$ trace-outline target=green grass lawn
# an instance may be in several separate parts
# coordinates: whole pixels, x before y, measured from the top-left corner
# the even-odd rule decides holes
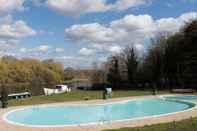
[[[37,104],[54,103],[58,102],[73,101],[78,101],[86,99],[84,98],[89,98],[89,100],[98,99],[102,99],[102,91],[72,91],[74,92],[60,94],[56,95],[48,96],[34,96],[30,98],[21,100],[10,100],[9,102],[9,106],[14,106],[31,105]],[[113,91],[113,98],[121,97],[136,96],[150,95],[153,93],[150,91],[143,91],[129,90],[123,91],[123,90],[121,91]],[[160,94],[167,93],[165,92],[160,92]]]
[[[107,131],[197,131],[197,118],[192,118],[194,119],[190,118],[192,119],[185,120],[178,122],[174,122],[162,124],[152,125],[153,126],[148,126],[137,128],[123,128],[115,130],[104,130]]]

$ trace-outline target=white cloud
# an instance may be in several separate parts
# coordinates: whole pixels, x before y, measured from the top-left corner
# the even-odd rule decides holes
[[[38,33],[36,34],[41,35],[48,35],[52,36],[56,33],[55,32],[46,30],[42,30],[42,29],[36,32]]]
[[[55,48],[55,52],[57,53],[61,53],[65,51],[64,48]]]
[[[148,4],[153,0],[117,0],[117,2],[113,4],[107,6],[109,6],[109,9],[114,10],[123,10],[127,9],[131,7],[136,7],[140,5]]]
[[[18,50],[22,53],[24,53],[28,52],[28,49],[27,48],[21,48]]]
[[[121,52],[122,48],[122,47],[117,45],[103,44],[93,44],[87,47],[82,48],[79,50],[79,54],[81,58],[85,58],[88,57],[88,59],[92,59],[92,61],[98,61],[98,63],[101,59],[104,60],[101,58],[105,58],[110,54],[116,54]]]
[[[138,45],[137,47],[140,51],[144,52],[141,50],[146,48],[142,47],[144,43],[145,43],[151,38],[155,37],[158,32],[161,32],[174,33],[180,30],[180,28],[184,26],[189,20],[197,18],[197,12],[190,12],[188,13],[182,14],[182,15],[176,18],[164,18],[156,20],[155,20],[149,15],[128,15],[118,20],[113,21],[107,25],[102,25],[98,23],[93,23],[77,25],[74,25],[70,27],[65,29],[66,37],[71,40],[75,42],[85,44],[100,51],[102,50],[105,51],[109,51],[110,48],[115,50],[119,50],[118,47],[119,47],[130,44]],[[113,48],[111,47],[114,46]]]
[[[63,56],[61,57],[56,58],[59,59],[57,58],[67,60],[74,59],[74,57],[72,56]]]
[[[13,20],[11,15],[6,15],[1,17],[0,18],[0,25],[5,24],[11,24]]]
[[[125,10],[129,8],[150,3],[153,0],[118,0],[113,3],[109,4],[108,5],[108,0],[57,0],[47,0],[47,2],[46,2],[48,7],[64,15],[78,15],[88,13],[97,12],[114,11],[121,10]]]
[[[11,24],[9,23],[4,23],[0,25],[0,38],[13,38],[11,39],[16,38],[14,39],[25,37],[36,35],[36,31],[34,30],[25,23],[24,21],[20,20],[18,21],[17,21]]]
[[[73,1],[69,0],[57,0],[59,1],[53,0],[48,0],[47,3],[48,7],[65,15],[78,15],[82,13],[86,13],[93,12],[103,11],[107,10],[105,6],[105,0],[71,0]]]
[[[177,32],[180,28],[182,25],[182,24],[178,19],[172,18],[164,18],[162,19],[161,19],[156,22],[157,26],[158,27],[160,31],[165,32]]]
[[[65,66],[68,67],[81,68],[85,68],[90,67],[92,63],[95,59],[94,57],[84,56],[70,56],[64,55],[66,56],[57,57],[55,58],[56,60],[61,62],[63,61]]]
[[[107,49],[113,54],[116,54],[121,52],[122,48],[118,46],[112,46]]]
[[[197,18],[197,12],[190,12],[188,13],[182,14],[179,18],[179,20],[185,22],[183,23],[191,22],[189,21],[193,20]]]
[[[24,9],[23,5],[25,1],[26,0],[0,0],[0,14],[10,13],[11,12],[17,10],[23,10]]]
[[[15,48],[17,44],[17,41],[15,40],[8,40],[0,39],[0,50],[4,50],[11,49]]]
[[[47,44],[42,44],[44,45],[39,45],[35,47],[31,48],[22,47],[18,49],[19,53],[21,53],[21,56],[24,56],[24,53],[26,57],[40,58],[48,58],[52,57],[52,58],[55,56],[51,56],[51,53],[59,53],[63,54],[65,50],[63,49],[65,48],[60,48],[56,47],[58,48],[53,48],[53,47]],[[52,54],[56,56],[58,54]]]
[[[76,40],[87,42],[98,43],[106,43],[110,42],[119,41],[120,37],[121,39],[127,34],[123,34],[126,32],[119,30],[116,31],[111,28],[103,26],[98,23],[90,23],[92,24],[77,25],[73,25],[72,27],[65,29],[66,34],[67,36],[72,38]]]
[[[81,55],[88,56],[92,55],[96,52],[92,49],[87,48],[83,48],[79,50],[79,54]]]
[[[197,18],[197,12],[191,12],[183,14],[180,17],[174,18],[173,17],[169,18],[163,18],[159,20],[156,21],[156,25],[159,31],[162,32],[174,33],[180,30],[180,28],[181,28],[187,23],[192,20]]]
[[[123,29],[129,31],[137,31],[141,30],[144,31],[149,30],[153,30],[154,28],[154,22],[153,18],[149,15],[137,15],[139,16],[132,15],[128,15],[122,18],[123,19],[116,20],[111,23],[111,27],[114,28]]]
[[[128,15],[121,19],[113,21],[108,25],[102,25],[98,23],[94,23],[78,25],[74,25],[69,28],[65,28],[66,36],[66,37],[76,42],[92,44],[96,45],[103,44],[115,45],[120,44],[124,45],[132,43],[143,42],[146,37],[151,37],[153,34],[154,30],[156,30],[155,23],[152,17],[148,15],[142,15],[136,16],[132,15]]]
[[[6,52],[0,51],[0,57],[6,56],[10,56],[17,57],[17,54],[12,52]]]
[[[51,47],[48,45],[41,45],[35,49],[35,51],[42,52],[47,52]]]
[[[37,53],[44,53],[48,52],[51,47],[48,45],[40,45],[40,46],[33,48],[21,48],[18,50],[22,53],[29,53],[31,54],[34,53],[32,54]]]
[[[34,30],[25,23],[24,21],[20,20],[13,22],[12,16],[10,15],[5,15],[0,18],[0,50],[4,50],[5,55],[8,55],[6,54],[11,53],[10,51],[12,50],[9,50],[14,48],[17,49],[18,44],[21,38],[24,38],[30,36],[36,35],[36,31]],[[23,49],[21,49],[22,52],[26,51]],[[2,52],[1,53],[3,56]],[[5,51],[6,49],[6,53]]]
[[[134,47],[137,51],[141,51],[144,50],[144,46],[141,44],[135,44]]]

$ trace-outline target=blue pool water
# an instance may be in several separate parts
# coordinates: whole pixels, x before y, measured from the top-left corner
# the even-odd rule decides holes
[[[63,126],[70,125],[87,124],[94,123],[111,121],[120,120],[132,119],[137,118],[151,116],[155,115],[159,115],[181,111],[194,107],[195,105],[190,103],[186,103],[170,101],[167,101],[159,99],[146,99],[148,100],[143,100],[131,101],[119,103],[100,105],[89,105],[67,106],[51,106],[43,107],[41,106],[23,109],[14,111],[7,114],[6,117],[7,120],[14,123],[19,124],[34,126],[60,126],[65,125]]]
[[[189,96],[190,95],[186,96],[173,96],[163,97],[167,99],[178,100],[197,100],[197,96],[191,96],[193,95]]]

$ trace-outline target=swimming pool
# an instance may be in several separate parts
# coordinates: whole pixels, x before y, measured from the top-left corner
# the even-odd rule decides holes
[[[28,108],[21,109],[9,112],[3,118],[8,122],[14,124],[30,126],[47,127],[52,126],[56,127],[57,126],[66,126],[79,125],[96,124],[106,122],[120,121],[137,119],[147,117],[157,116],[186,110],[191,108],[195,106],[195,104],[183,102],[168,101],[160,99],[145,99],[147,100],[142,100],[128,101],[116,103],[107,104],[99,105],[84,105],[62,106],[40,106]]]
[[[172,100],[197,100],[197,96],[192,95],[189,95],[185,96],[168,96],[164,97],[165,99]]]

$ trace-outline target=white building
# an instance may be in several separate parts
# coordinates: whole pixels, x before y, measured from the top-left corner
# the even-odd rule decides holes
[[[70,89],[67,85],[56,85],[54,89],[48,88],[44,88],[44,91],[45,95],[59,94],[61,93],[70,92],[71,91],[71,87]]]

